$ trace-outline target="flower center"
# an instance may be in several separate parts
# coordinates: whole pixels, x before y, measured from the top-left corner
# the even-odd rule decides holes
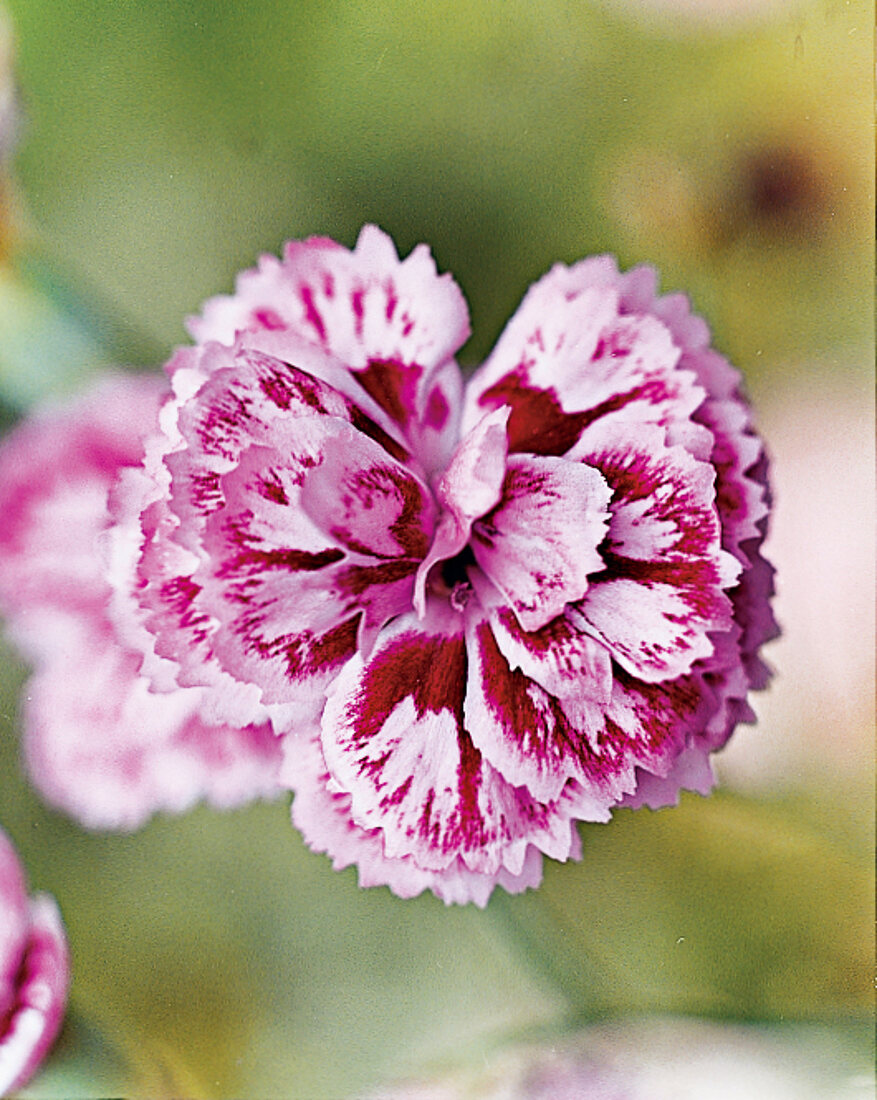
[[[457,555],[440,563],[437,572],[440,578],[441,583],[448,592],[452,592],[462,585],[471,587],[468,577],[468,569],[476,564],[475,556],[470,546],[466,545]]]

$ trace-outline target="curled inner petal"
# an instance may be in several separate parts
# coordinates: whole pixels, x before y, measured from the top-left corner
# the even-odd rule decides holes
[[[505,471],[507,444],[505,428],[510,410],[501,408],[484,416],[459,445],[450,464],[438,482],[435,493],[442,510],[432,546],[418,570],[415,588],[414,605],[419,616],[424,616],[427,580],[432,567],[441,561],[457,558],[466,547],[474,520],[489,511],[499,500]]]
[[[606,531],[610,490],[598,470],[562,459],[533,456],[510,457],[498,505],[472,525],[472,547],[479,566],[508,601],[525,631],[537,630],[562,612],[566,604],[582,598],[588,586],[588,575],[604,567],[598,548]]]

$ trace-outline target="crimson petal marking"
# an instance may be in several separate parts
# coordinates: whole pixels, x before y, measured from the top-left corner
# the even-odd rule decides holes
[[[218,659],[233,676],[261,687],[265,702],[280,703],[299,695],[321,691],[356,648],[360,623],[372,632],[387,618],[409,608],[417,562],[404,559],[380,561],[347,552],[315,525],[301,506],[301,487],[296,483],[295,471],[284,470],[287,454],[263,447],[251,447],[242,457],[237,467],[220,480],[227,507],[208,518],[203,543],[210,564],[203,565],[194,576],[204,591],[197,601],[217,624],[211,643]]]
[[[534,798],[549,803],[558,799],[570,779],[578,782],[591,798],[587,820],[608,820],[611,808],[633,784],[633,772],[620,738],[608,739],[602,706],[576,698],[577,726],[572,723],[560,701],[519,670],[511,668],[499,648],[489,622],[471,617],[467,625],[467,640],[470,659],[465,708],[467,727],[473,731],[473,741],[509,784],[527,789]]]
[[[241,510],[247,512],[248,545],[233,544],[239,569],[253,571],[259,564],[292,567],[295,557],[283,553],[293,550],[306,554],[334,553],[339,560],[344,554],[313,525],[299,507],[300,485],[307,471],[320,461],[328,440],[352,431],[348,424],[333,417],[303,418],[292,424],[279,419],[270,435],[281,453],[268,446],[251,446],[237,458],[239,477],[215,474],[216,501],[207,516],[229,516],[226,500],[228,485]],[[181,521],[162,498],[143,511],[145,543],[138,574],[145,583],[138,596],[149,613],[146,623],[156,636],[156,652],[179,663],[181,670],[177,680],[183,685],[212,684],[218,708],[234,703],[234,696],[216,660],[213,643],[218,624],[211,592],[204,592],[208,572],[198,572],[199,562],[214,551],[210,528],[189,533],[198,551],[193,553],[180,544]],[[226,537],[219,542],[220,563],[230,556]],[[237,694],[254,691],[248,684],[239,684]]]
[[[551,457],[513,456],[508,462],[501,498],[496,507],[473,525],[471,544],[478,564],[511,605],[524,631],[537,630],[561,613],[567,603],[580,599],[588,587],[588,575],[604,566],[597,548],[605,535],[610,491],[600,473],[582,464]]]
[[[532,285],[504,329],[489,357],[470,380],[467,396],[468,402],[467,415],[472,416],[474,406],[491,407],[497,385],[513,375],[525,380],[534,390],[549,390],[555,386],[561,373],[569,374],[590,361],[604,328],[618,319],[618,294],[610,288],[590,288],[583,293],[568,295],[559,288],[558,281],[561,265],[556,265],[542,279]]]
[[[460,437],[459,428],[462,408],[463,376],[457,363],[452,360],[435,369],[424,381],[422,388],[422,408],[418,412],[418,420],[409,426],[408,439],[425,472],[432,476],[448,467]]]
[[[415,590],[414,606],[420,616],[424,614],[428,573],[436,563],[453,557],[463,550],[469,539],[473,521],[486,513],[499,501],[506,467],[507,446],[505,429],[509,410],[502,408],[484,416],[459,444],[449,465],[436,485],[435,494],[442,511],[431,548],[418,571]]]
[[[619,429],[615,426],[600,424],[589,429],[568,456],[600,471],[612,491],[611,516],[606,547],[612,554],[640,561],[682,562],[709,559],[716,562],[726,585],[733,584],[740,570],[721,551],[721,526],[715,505],[714,470],[710,464],[693,458],[682,446],[666,446],[663,429],[653,427]]]
[[[330,690],[323,718],[323,749],[330,772],[340,789],[350,793],[352,819],[363,829],[381,828],[388,859],[410,855],[421,868],[444,872],[458,856],[470,871],[495,875],[504,867],[514,875],[522,874],[530,843],[561,860],[570,854],[571,835],[566,811],[536,802],[525,790],[516,790],[482,758],[463,722],[463,708],[466,674],[466,651],[463,636],[452,628],[459,618],[431,604],[422,624],[412,615],[402,616],[382,632],[367,664],[357,655],[341,673]]]
[[[467,623],[470,663],[466,702],[466,720],[484,757],[511,783],[525,786],[536,798],[550,802],[562,791],[562,800],[580,820],[606,820],[612,807],[632,794],[641,770],[662,778],[669,773],[677,755],[718,703],[696,676],[656,685],[641,683],[617,668],[609,699],[599,704],[583,695],[556,700],[520,671],[510,668],[498,646],[488,621],[472,615]]]
[[[705,431],[688,419],[705,397],[692,372],[678,368],[680,353],[664,323],[652,316],[621,314],[618,307],[618,288],[604,283],[583,286],[576,268],[569,270],[558,265],[529,291],[487,362],[471,379],[467,391],[464,427],[483,409],[509,403],[513,410],[509,425],[509,451],[564,455],[589,425],[605,417],[629,422],[658,424],[693,437],[703,450]]]
[[[450,400],[459,386],[459,370],[450,360],[469,335],[468,311],[461,292],[449,275],[439,276],[427,246],[419,246],[401,262],[389,237],[373,226],[365,226],[352,252],[322,238],[288,244],[282,261],[263,255],[257,269],[239,275],[235,296],[214,298],[206,304],[202,318],[189,318],[189,329],[202,344],[212,339],[230,343],[237,333],[247,329],[261,345],[264,337],[294,333],[344,363],[363,390],[405,434],[427,471],[443,467],[455,430],[448,413],[458,405]],[[458,377],[450,389],[435,384],[437,376],[450,368]]]
[[[619,805],[635,804],[639,784],[644,783],[643,800],[647,802],[663,786],[659,780],[672,781],[677,760],[717,705],[716,697],[693,675],[660,684],[648,684],[628,676],[623,670],[617,669],[611,700],[602,710],[600,742],[608,753],[632,766],[632,779],[627,771],[623,782],[626,792]],[[576,816],[581,816],[577,801],[583,798],[585,807],[593,806],[593,794],[577,782],[566,789],[563,796]],[[584,703],[589,720],[596,721],[592,704]],[[679,775],[680,782],[689,777]],[[703,774],[697,769],[697,778]]]
[[[563,616],[555,618],[537,631],[528,632],[523,630],[514,614],[506,608],[491,609],[490,624],[495,642],[511,669],[519,669],[525,676],[534,681],[549,694],[562,700],[570,696],[577,696],[598,703],[607,703],[611,693],[613,673],[609,652],[600,642],[578,629]]]
[[[335,790],[324,759],[319,739],[289,737],[285,739],[285,759],[280,778],[295,791],[291,817],[310,848],[328,854],[336,871],[355,864],[360,888],[387,885],[398,897],[411,898],[428,888],[446,904],[473,904],[483,908],[496,884],[513,894],[538,885],[542,876],[542,859],[538,849],[529,846],[520,875],[513,875],[503,867],[496,875],[484,875],[469,870],[458,857],[444,871],[429,871],[418,866],[409,855],[392,860],[385,856],[381,830],[365,830],[356,825],[350,814],[350,794]]]
[[[707,562],[665,571],[666,582],[657,581],[658,572],[654,569],[638,578],[625,577],[593,584],[581,606],[581,615],[574,610],[569,611],[572,621],[603,642],[621,665],[648,683],[674,678],[688,671],[696,660],[708,657],[714,651],[710,631],[729,629],[732,623],[730,600],[719,590],[716,572]]]
[[[321,463],[304,480],[301,496],[301,505],[318,526],[347,548],[358,553],[384,558],[408,557],[422,559],[427,551],[435,520],[435,509],[430,492],[414,475],[394,461],[376,444],[358,433],[349,432],[346,437],[336,439],[327,447]]]
[[[214,370],[198,392],[180,409],[178,429],[186,446],[168,454],[164,460],[172,476],[171,507],[183,522],[179,534],[192,549],[197,549],[198,520],[223,505],[217,478],[233,467],[242,451],[252,444],[275,444],[277,432],[294,423],[296,433],[304,432],[307,421],[342,420],[372,438],[394,457],[404,459],[408,454],[347,397],[322,380],[293,365],[250,348],[225,349],[228,366]]]
[[[606,426],[593,426],[570,454],[599,469],[614,492],[608,536],[602,553],[606,569],[592,578],[588,592],[570,613],[571,620],[603,642],[618,661],[633,674],[649,682],[677,678],[714,651],[712,633],[732,628],[732,603],[724,591],[736,581],[740,569],[734,558],[720,548],[721,530],[714,503],[713,468],[692,458],[683,448],[663,446],[661,429],[617,434]]]
[[[189,318],[188,329],[200,343],[215,339],[229,344],[242,329],[275,330],[282,325],[321,345],[351,367],[362,369],[372,360],[393,360],[433,368],[453,356],[469,336],[468,313],[462,294],[450,275],[439,275],[428,248],[420,244],[401,262],[391,239],[374,226],[365,226],[353,251],[322,237],[287,244],[283,259],[261,256],[258,268],[239,274],[234,296],[215,297],[206,303],[201,317]]]

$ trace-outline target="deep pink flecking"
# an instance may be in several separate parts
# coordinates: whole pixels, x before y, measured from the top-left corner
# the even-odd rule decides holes
[[[710,347],[708,330],[681,295],[657,296],[654,271],[642,266],[622,275],[607,256],[555,268],[532,286],[487,361],[465,382],[454,357],[469,336],[468,312],[461,291],[422,245],[401,261],[386,234],[366,226],[353,252],[323,238],[293,244],[239,277],[234,295],[212,299],[188,325],[196,343],[179,349],[166,367],[170,382],[119,375],[67,405],[41,410],[9,436],[0,452],[0,599],[12,636],[36,667],[25,714],[24,759],[44,798],[93,828],[134,828],[155,811],[179,811],[202,798],[221,808],[293,791],[293,819],[311,847],[406,898],[428,888],[447,902],[485,903],[496,884],[513,893],[540,882],[543,857],[578,858],[577,821],[607,821],[616,806],[669,805],[683,788],[706,792],[712,784],[709,757],[750,714],[746,695],[768,679],[757,650],[776,631],[769,607],[773,573],[760,554],[769,508],[765,458],[732,367]]]

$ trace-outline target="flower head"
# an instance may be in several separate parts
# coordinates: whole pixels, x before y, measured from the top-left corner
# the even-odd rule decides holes
[[[357,864],[363,884],[385,883],[402,896],[429,888],[446,900],[485,903],[495,883],[516,891],[539,881],[542,853],[562,860],[577,854],[576,821],[606,821],[615,806],[671,803],[682,786],[706,791],[711,781],[708,757],[749,714],[746,693],[766,680],[757,649],[775,629],[768,605],[772,572],[759,554],[768,510],[764,456],[731,366],[710,348],[707,328],[680,296],[658,297],[650,268],[621,273],[607,256],[555,268],[532,287],[486,363],[465,383],[453,357],[469,335],[467,310],[459,289],[420,245],[402,262],[382,231],[366,226],[353,252],[322,238],[294,244],[239,278],[235,295],[210,301],[189,326],[198,343],[178,351],[168,366],[173,389],[139,475],[121,484],[113,503],[117,540],[137,548],[119,594],[138,603],[144,668],[201,693],[201,707],[232,724],[241,721],[241,692],[255,692],[283,737],[282,779],[295,793],[293,817],[309,842],[340,865]]]
[[[64,930],[55,902],[47,894],[28,899],[23,873],[15,851],[5,834],[0,830],[0,1096],[24,1085],[46,1055],[60,1028],[65,1006],[69,981],[68,951]]]

